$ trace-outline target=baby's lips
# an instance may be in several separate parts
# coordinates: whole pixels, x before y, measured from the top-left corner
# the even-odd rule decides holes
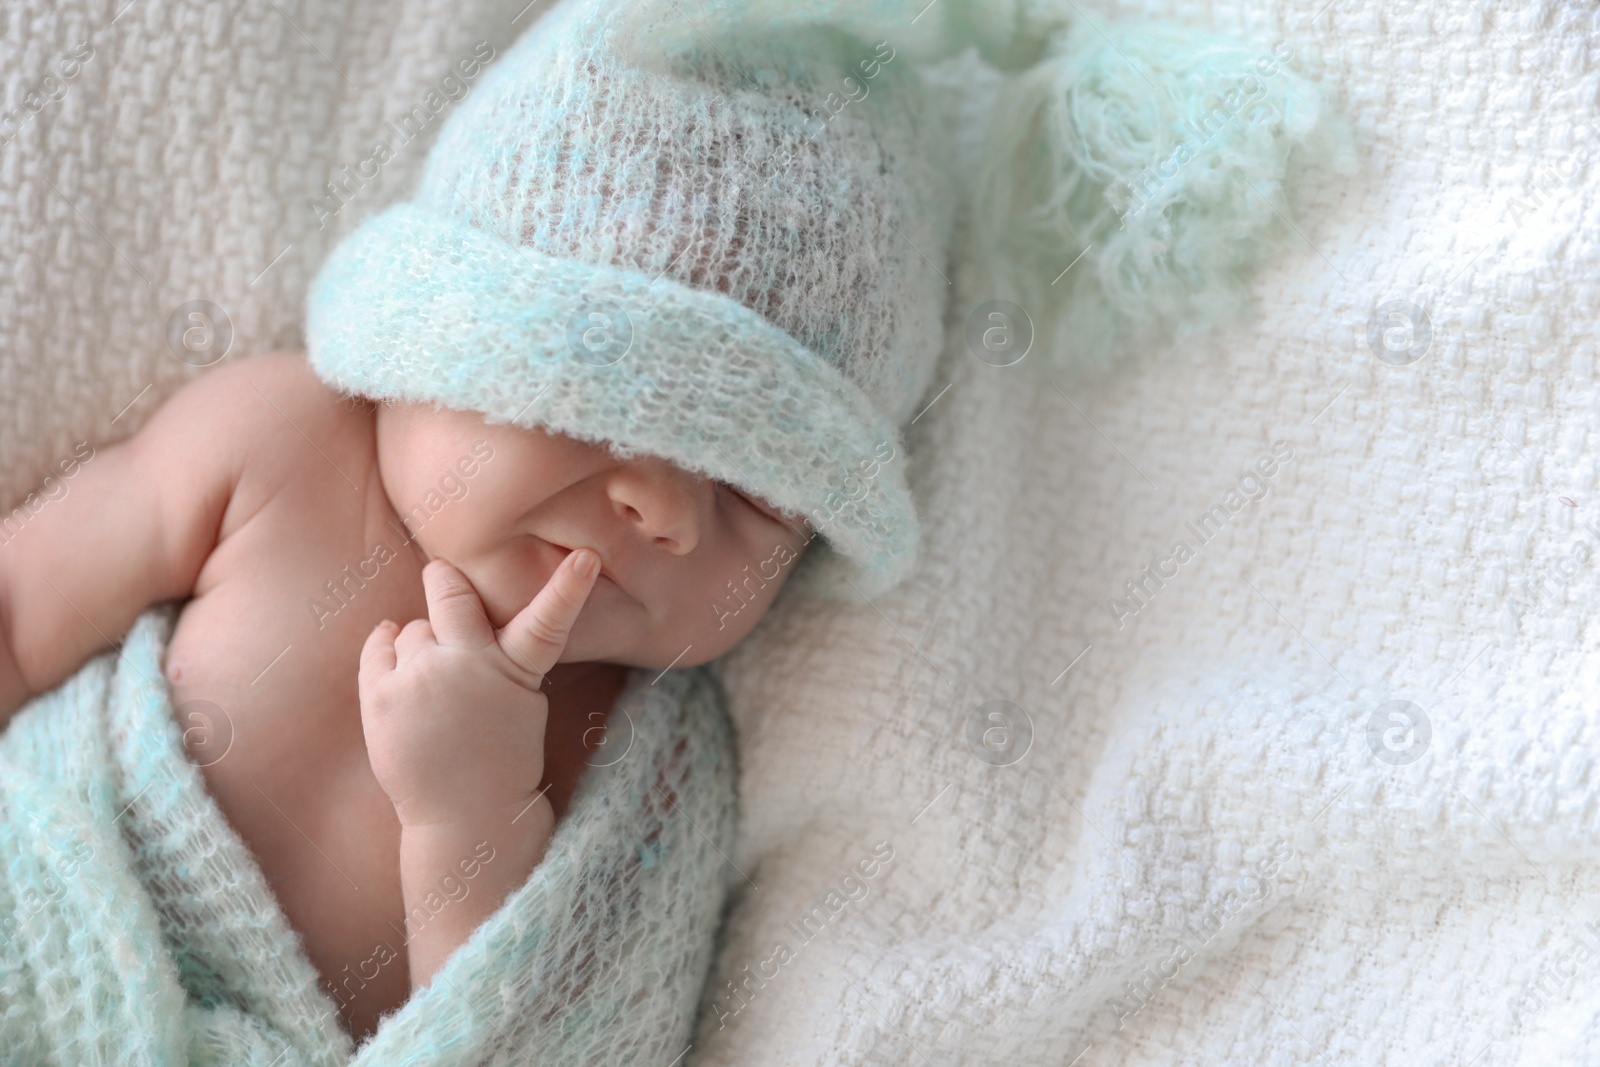
[[[617,589],[630,599],[635,599],[621,583],[615,574],[608,570],[605,564],[603,555],[595,548],[591,546],[576,546],[593,554],[600,561],[599,577],[609,580]],[[561,554],[561,560],[557,562],[558,567],[576,549],[570,549],[554,542],[546,542]]]

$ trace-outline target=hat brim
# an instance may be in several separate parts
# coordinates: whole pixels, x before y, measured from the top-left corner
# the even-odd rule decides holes
[[[324,381],[346,392],[389,401],[428,402],[481,413],[491,422],[537,427],[614,447],[621,455],[648,453],[761,497],[786,512],[798,512],[848,565],[836,575],[869,599],[903,581],[916,562],[917,524],[899,432],[855,384],[795,339],[730,297],[625,268],[550,257],[450,217],[402,202],[368,219],[336,246],[309,287],[306,308],[306,344],[311,365]]]

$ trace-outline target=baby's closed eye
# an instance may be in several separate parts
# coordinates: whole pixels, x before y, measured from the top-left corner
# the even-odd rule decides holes
[[[730,493],[770,520],[785,525],[789,525],[783,513],[777,508],[757,498],[730,484],[718,481],[714,483],[718,489]]]

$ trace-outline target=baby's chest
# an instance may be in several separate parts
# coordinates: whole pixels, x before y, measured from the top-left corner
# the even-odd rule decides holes
[[[363,525],[361,512],[323,493],[321,508],[301,507],[291,493],[225,539],[204,566],[195,596],[181,610],[164,664],[186,746],[223,814],[250,848],[313,963],[330,987],[348,984],[347,1008],[403,1001],[408,987],[403,940],[394,931],[405,915],[398,874],[398,823],[367,762],[357,684],[360,651],[367,635],[383,617],[405,620],[426,614],[420,579],[421,557],[405,540],[403,528],[375,534]]]
[[[164,661],[175,712],[203,714],[215,723],[208,737],[190,732],[190,755],[220,784],[242,776],[259,786],[270,777],[294,788],[293,804],[317,782],[363,754],[357,683],[360,653],[367,635],[384,617],[403,621],[427,614],[420,578],[422,556],[400,527],[373,532],[357,502],[286,490],[219,544],[203,566],[193,595],[182,607]]]

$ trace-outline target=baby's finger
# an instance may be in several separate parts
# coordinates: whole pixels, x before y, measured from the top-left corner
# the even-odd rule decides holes
[[[543,589],[511,620],[500,634],[500,646],[514,663],[536,676],[540,685],[544,676],[557,662],[566,645],[572,626],[579,615],[599,573],[599,558],[592,550],[575,549],[562,562]],[[579,576],[577,569],[581,563],[590,566],[589,574]]]
[[[393,643],[396,655],[409,657],[437,643],[430,622],[426,617],[411,620],[399,629]]]
[[[358,673],[358,685],[365,684],[395,669],[397,658],[394,642],[399,629],[396,623],[386,619],[377,625],[369,634],[364,644],[360,655]]]
[[[439,644],[481,648],[493,641],[494,633],[478,595],[468,579],[460,570],[443,559],[435,558],[427,563],[422,573],[432,631]]]

